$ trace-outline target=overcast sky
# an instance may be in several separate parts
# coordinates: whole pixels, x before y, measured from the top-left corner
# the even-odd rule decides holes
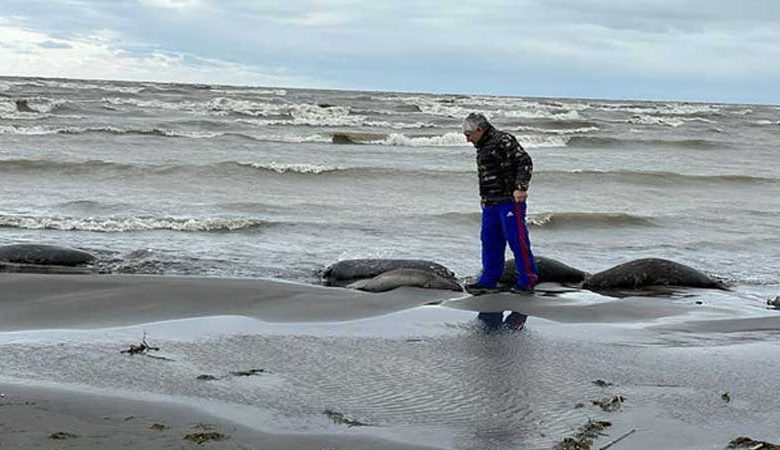
[[[0,75],[171,81],[274,86],[533,96],[689,100],[780,104],[780,0],[285,0],[1,0],[0,5]]]

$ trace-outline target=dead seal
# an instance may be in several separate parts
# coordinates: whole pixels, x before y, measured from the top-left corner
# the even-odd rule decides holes
[[[554,259],[540,256],[535,256],[538,272],[538,283],[551,282],[572,285],[579,285],[591,274]],[[500,290],[507,290],[516,284],[517,274],[516,263],[514,259],[510,259],[505,262],[504,270],[498,284]],[[478,279],[479,275],[473,278]]]
[[[403,268],[389,271],[378,275],[372,278],[357,281],[347,286],[349,288],[370,292],[383,292],[404,286],[417,287],[429,289],[439,289],[457,291],[463,291],[461,285],[451,278],[442,277],[432,272],[423,270],[415,269]]]
[[[634,289],[655,286],[672,286],[717,289],[727,289],[722,283],[691,267],[673,261],[657,258],[647,258],[627,262],[593,275],[585,280],[582,287],[589,290],[596,291],[615,289]]]
[[[324,285],[343,287],[362,279],[372,278],[389,271],[397,269],[415,269],[433,273],[443,278],[454,279],[455,275],[452,271],[440,264],[431,261],[411,259],[354,259],[340,261],[327,267],[319,274]]]
[[[589,275],[588,273],[579,269],[573,267],[554,259],[540,256],[535,256],[538,272],[538,283],[549,282],[553,282],[563,284],[578,284],[584,281]],[[508,286],[512,286],[516,283],[517,275],[516,263],[514,259],[511,259],[506,262],[499,284]]]
[[[67,266],[70,267],[88,264],[94,262],[95,258],[92,254],[79,250],[62,246],[35,244],[11,244],[13,245],[0,246],[0,262],[35,265]]]

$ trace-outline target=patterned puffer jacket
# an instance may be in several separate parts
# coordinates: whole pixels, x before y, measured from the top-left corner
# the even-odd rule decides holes
[[[476,145],[476,158],[478,170],[480,195],[483,203],[488,205],[514,201],[513,196],[515,190],[527,191],[532,176],[533,164],[530,156],[511,134],[499,130],[490,125]]]

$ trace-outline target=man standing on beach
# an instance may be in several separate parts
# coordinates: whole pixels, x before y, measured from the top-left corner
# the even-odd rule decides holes
[[[505,250],[507,242],[514,255],[517,268],[517,282],[509,289],[514,293],[532,293],[538,278],[538,270],[531,249],[526,219],[526,199],[533,168],[532,159],[511,134],[496,129],[482,113],[471,113],[463,120],[462,129],[467,141],[473,144],[476,149],[476,155],[482,211],[481,239],[482,249],[482,273],[478,281],[465,286],[466,290],[474,295],[498,292],[497,286],[505,265]]]

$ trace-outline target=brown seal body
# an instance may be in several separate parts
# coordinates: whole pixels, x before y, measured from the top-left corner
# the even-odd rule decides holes
[[[323,284],[343,287],[362,279],[372,278],[376,276],[395,269],[415,269],[433,273],[443,278],[454,279],[455,275],[452,271],[440,264],[431,261],[411,259],[354,259],[340,261],[324,269],[320,274]]]
[[[92,263],[96,258],[89,253],[79,250],[71,248],[52,245],[32,244],[11,244],[13,245],[0,246],[0,262],[23,264],[42,265],[69,266],[77,266]]]
[[[718,289],[727,289],[722,283],[691,267],[668,260],[656,258],[647,258],[628,262],[598,273],[586,279],[582,286],[583,288],[595,291],[614,289],[634,289],[652,286],[673,286]]]
[[[371,292],[383,292],[404,286],[417,287],[431,289],[438,289],[458,291],[462,291],[462,287],[454,279],[442,277],[434,273],[427,271],[415,269],[396,269],[381,274],[369,279],[361,280],[351,284],[346,287]]]

